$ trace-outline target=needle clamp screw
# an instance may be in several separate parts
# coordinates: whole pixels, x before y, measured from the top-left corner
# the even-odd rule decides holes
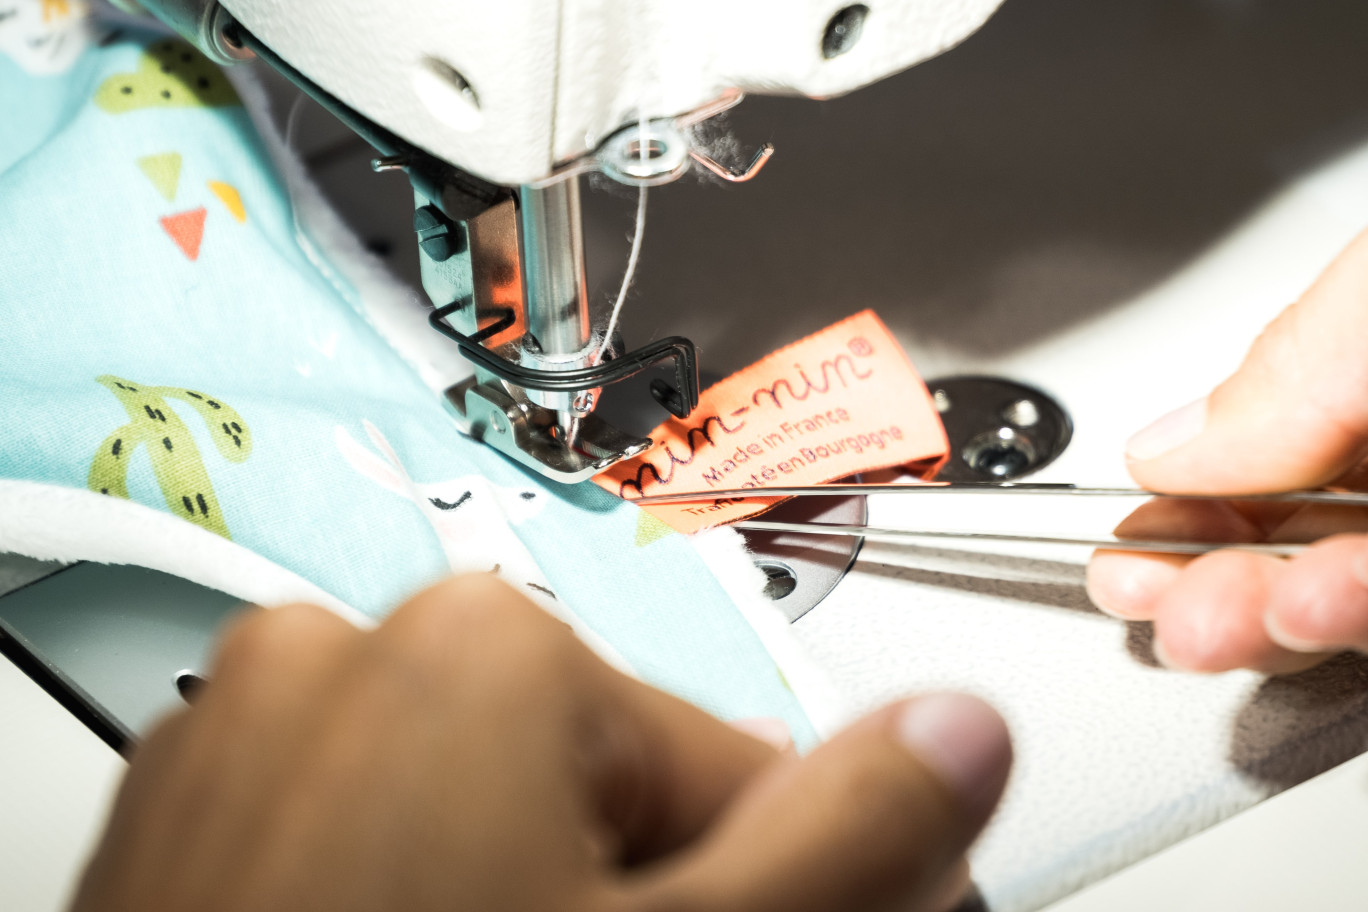
[[[425,205],[415,210],[413,226],[418,238],[419,246],[426,255],[436,262],[443,262],[466,249],[467,243],[463,226],[448,219],[442,212],[432,205]]]

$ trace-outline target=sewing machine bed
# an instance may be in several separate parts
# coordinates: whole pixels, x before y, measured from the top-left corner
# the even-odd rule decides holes
[[[1110,485],[1129,484],[1121,455],[1125,438],[1160,414],[1203,395],[1233,369],[1254,337],[1368,221],[1368,103],[1348,85],[1368,71],[1357,44],[1368,31],[1368,8],[1335,4],[1146,2],[1121,6],[1051,0],[1006,6],[982,33],[945,57],[815,112],[810,103],[754,99],[733,118],[739,137],[772,138],[779,150],[772,171],[743,190],[690,188],[658,193],[647,230],[645,270],[626,332],[683,331],[697,340],[707,362],[737,367],[854,309],[873,306],[893,329],[925,376],[986,372],[1030,383],[1056,396],[1075,420],[1074,442],[1037,480]],[[1200,676],[1166,672],[1153,662],[1147,625],[1118,622],[1091,609],[1081,586],[1086,552],[1064,549],[1001,550],[1002,557],[866,544],[852,573],[795,628],[854,709],[863,710],[916,690],[963,687],[999,704],[1015,732],[1019,762],[1002,811],[974,853],[974,871],[992,910],[1033,910],[1358,754],[1368,743],[1368,662],[1349,656],[1302,675],[1271,680],[1252,673]],[[871,522],[881,525],[975,524],[989,517],[947,513],[908,497],[871,502]],[[1116,507],[1096,505],[1093,529],[1105,532]],[[1049,516],[1024,517],[1030,531],[1045,529]],[[748,332],[735,333],[741,307]]]
[[[986,372],[1030,383],[1056,396],[1075,420],[1073,444],[1038,480],[1108,485],[1129,484],[1121,455],[1125,438],[1157,416],[1204,394],[1235,367],[1253,338],[1368,221],[1368,104],[1348,85],[1368,70],[1356,46],[1368,29],[1368,8],[1335,4],[1146,2],[1121,6],[1051,0],[1006,6],[984,31],[949,55],[815,112],[809,102],[753,99],[732,120],[740,139],[772,139],[779,149],[772,170],[746,188],[674,188],[653,198],[637,309],[628,311],[628,334],[682,330],[698,342],[706,363],[737,367],[858,307],[874,307],[894,329],[925,377]],[[1015,731],[1019,762],[1003,809],[974,854],[975,874],[992,910],[1033,910],[1358,754],[1368,743],[1368,663],[1349,656],[1302,675],[1270,680],[1250,672],[1198,677],[1156,668],[1146,625],[1126,624],[1093,611],[1081,587],[1086,551],[1036,548],[987,556],[866,544],[852,573],[795,628],[854,710],[919,690],[964,687],[1000,705]],[[874,524],[977,523],[973,512],[950,516],[911,498],[871,502]],[[1093,529],[1105,532],[1116,507],[1096,505]],[[1047,526],[1043,515],[1027,519],[1033,532]],[[747,332],[735,332],[741,307]]]

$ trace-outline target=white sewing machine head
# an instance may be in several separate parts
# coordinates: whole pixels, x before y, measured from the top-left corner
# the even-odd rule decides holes
[[[696,162],[726,181],[746,180],[758,171],[773,150],[766,146],[742,169],[717,163],[699,143],[696,125],[740,100],[743,92],[829,96],[851,91],[948,49],[978,28],[1003,0],[878,0],[849,6],[834,0],[696,0],[690,3],[631,0],[403,0],[115,0],[120,6],[150,10],[220,63],[261,56],[377,147],[376,169],[403,169],[413,185],[424,288],[435,305],[431,320],[476,366],[475,376],[446,391],[447,404],[467,432],[557,481],[580,481],[649,446],[651,441],[625,433],[593,414],[601,389],[663,361],[673,361],[676,382],[652,381],[656,401],[681,418],[696,405],[699,387],[692,343],[674,336],[629,352],[593,326],[584,283],[578,175],[596,170],[626,185],[652,186],[677,179]]]

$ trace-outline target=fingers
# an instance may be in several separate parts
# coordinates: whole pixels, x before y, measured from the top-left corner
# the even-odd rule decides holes
[[[1257,340],[1240,368],[1205,400],[1170,414],[1133,438],[1127,447],[1130,472],[1143,487],[1162,491],[1218,494],[1285,490],[1319,486],[1343,474],[1361,456],[1368,437],[1368,359],[1363,356],[1361,341],[1368,333],[1368,309],[1361,305],[1368,293],[1368,233],[1349,246],[1299,302],[1280,315]]]
[[[956,912],[969,897],[969,892],[972,888],[971,869],[967,859],[962,857],[942,879],[939,885],[930,894],[924,905],[928,912]]]
[[[620,864],[637,864],[684,845],[705,829],[741,786],[780,755],[776,748],[760,738],[727,725],[694,706],[613,670],[575,637],[569,628],[487,573],[451,578],[425,591],[397,610],[375,635],[390,640],[393,653],[427,693],[477,693],[485,705],[471,711],[504,718],[540,719],[530,750],[547,751],[551,745],[567,745],[568,760],[589,795],[599,853]],[[781,720],[765,720],[768,735],[777,736],[776,723],[788,734]]]
[[[604,667],[602,689],[596,692],[594,714],[597,763],[590,769],[602,816],[619,837],[618,860],[627,865],[639,864],[680,848],[696,838],[753,778],[785,755],[780,738],[789,751],[787,726],[778,719],[752,720],[728,725],[685,702]]]
[[[1245,667],[1276,674],[1299,671],[1344,648],[1368,648],[1368,536],[1343,534],[1321,541],[1294,559],[1282,560],[1233,550],[1198,558],[1099,550],[1088,565],[1087,591],[1099,609],[1125,620],[1154,620],[1156,657],[1165,665],[1185,670],[1215,672]],[[1363,511],[1312,507],[1291,511],[1266,505],[1158,500],[1144,505],[1116,529],[1122,537],[1228,541],[1307,540],[1342,529],[1363,529]]]
[[[302,736],[299,718],[311,719],[317,700],[348,655],[361,645],[365,634],[337,615],[317,605],[300,604],[250,611],[234,620],[221,637],[210,665],[209,683],[198,693],[194,707],[188,711],[199,724],[187,727],[186,743],[163,749],[156,732],[142,748],[146,752],[176,751],[178,768],[195,769],[212,757],[227,761],[230,773],[221,777],[214,787],[225,792],[237,790],[243,802],[256,801],[251,777],[235,771],[254,769],[269,759],[257,755],[258,743],[291,743]],[[196,789],[177,774],[165,787]],[[196,801],[187,794],[182,813],[193,816]]]
[[[244,818],[257,816],[264,800],[261,778],[248,772],[280,759],[275,752],[261,750],[261,743],[280,743],[281,734],[299,729],[290,721],[292,712],[306,706],[317,690],[313,682],[334,660],[336,648],[361,633],[334,614],[316,606],[298,605],[269,610],[259,609],[242,614],[227,630],[213,659],[210,683],[198,694],[193,708],[182,709],[161,722],[136,749],[110,819],[109,834],[84,878],[76,908],[98,908],[100,904],[84,898],[119,880],[131,894],[176,895],[180,886],[203,876],[233,833],[229,825],[225,839],[202,839],[205,806],[230,806]],[[128,865],[135,858],[178,858],[174,870],[164,871]],[[211,763],[218,772],[207,780],[198,773]]]
[[[1330,653],[1346,648],[1368,651],[1368,536],[1352,535],[1334,537],[1321,542],[1290,563],[1274,582],[1264,617],[1265,628],[1273,641],[1288,649],[1303,653]]]
[[[1155,607],[1156,655],[1164,665],[1188,670],[1212,672],[1247,667],[1272,672],[1295,670],[1299,659],[1272,642],[1264,629],[1262,620],[1274,577],[1282,568],[1279,559],[1244,552],[1224,551],[1205,555],[1193,561],[1173,584],[1157,599]]]
[[[1306,294],[1265,329],[1237,371],[1206,398],[1166,416],[1133,437],[1126,447],[1130,473],[1144,488],[1175,493],[1226,494],[1273,492],[1335,484],[1354,487],[1364,480],[1368,437],[1368,363],[1358,342],[1368,330],[1368,236],[1365,232],[1346,249]],[[1244,555],[1208,556],[1195,560],[1100,551],[1088,569],[1088,592],[1101,609],[1124,618],[1155,620],[1157,650],[1167,663],[1205,672],[1245,666],[1275,673],[1296,670],[1345,645],[1368,646],[1362,619],[1368,610],[1346,546],[1320,546],[1285,564]],[[1244,536],[1237,527],[1197,536],[1208,541],[1307,540],[1360,527],[1358,516],[1309,509],[1294,512],[1244,504],[1234,508],[1256,531]]]
[[[1354,623],[1368,631],[1368,589],[1358,583],[1358,602],[1344,600],[1347,571],[1343,544],[1333,546],[1334,538],[1289,561],[1238,551],[1217,552],[1195,559],[1156,600],[1154,610],[1156,658],[1169,667],[1199,672],[1216,672],[1246,667],[1276,675],[1304,670],[1349,644],[1343,639],[1330,639],[1331,628],[1305,623],[1308,605],[1317,618],[1334,618],[1336,637],[1351,633]],[[1315,639],[1297,640],[1278,634],[1268,620],[1272,616],[1304,633],[1314,633]],[[1354,554],[1366,550],[1360,542]]]
[[[805,912],[892,907],[929,910],[942,903],[960,875],[959,861],[1000,798],[1011,764],[1011,748],[1004,723],[989,706],[971,697],[943,693],[897,704],[859,722],[804,758],[774,765],[749,784],[705,838],[676,861],[633,884],[645,908]]]
[[[1183,569],[1193,560],[1189,556],[1158,554],[1141,554],[1099,549],[1094,553],[1086,569],[1086,591],[1093,604],[1101,611],[1119,619],[1137,621],[1153,620],[1159,600],[1179,579]]]
[[[1094,604],[1104,612],[1127,620],[1152,620],[1159,598],[1176,583],[1184,567],[1192,561],[1191,556],[1129,553],[1115,550],[1101,550],[1095,553],[1087,568],[1087,591]],[[1115,533],[1119,538],[1191,541],[1257,541],[1263,539],[1263,530],[1257,522],[1227,503],[1215,501],[1185,501],[1157,499],[1142,505],[1116,528]]]
[[[273,708],[270,716],[256,711],[250,717],[233,720],[230,724],[260,726],[285,715],[290,707],[306,705],[313,699],[318,682],[337,662],[339,653],[361,641],[362,633],[348,622],[324,608],[309,604],[294,604],[271,609],[253,609],[238,616],[222,631],[209,665],[208,684],[197,692],[195,706],[200,715],[236,712],[235,706],[261,705]]]
[[[1002,792],[1012,752],[1001,719],[977,699],[945,695],[917,700],[873,715],[802,761],[605,666],[559,622],[489,578],[466,577],[421,594],[373,632],[363,633],[309,608],[263,612],[229,632],[216,660],[211,683],[194,709],[173,719],[133,764],[148,787],[144,803],[119,805],[107,844],[119,847],[117,856],[102,855],[81,893],[88,908],[144,908],[154,895],[174,907],[277,907],[552,908],[634,908],[782,910],[867,908],[909,897],[934,912],[964,886],[963,854]],[[625,849],[605,853],[604,829],[615,829]],[[657,860],[632,869],[621,864],[653,855]]]
[[[732,728],[753,737],[780,752],[792,751],[794,747],[790,728],[783,719],[774,717],[751,717],[733,720],[729,723]]]

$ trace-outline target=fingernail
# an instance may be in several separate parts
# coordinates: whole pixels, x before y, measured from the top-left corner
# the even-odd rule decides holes
[[[1189,657],[1197,656],[1193,662],[1175,660],[1156,634],[1151,644],[1151,651],[1159,666],[1168,671],[1189,674],[1202,675],[1215,673],[1208,667],[1204,667],[1204,656],[1211,656],[1212,643],[1219,644],[1219,639],[1212,640],[1213,632],[1198,630],[1188,630],[1186,637]]]
[[[966,811],[986,817],[996,803],[1005,784],[1012,757],[1010,738],[1004,721],[990,705],[966,694],[944,693],[929,695],[913,700],[902,711],[896,723],[896,735],[900,742],[915,754],[959,797]]]
[[[789,726],[783,719],[776,717],[752,717],[732,720],[729,724],[735,729],[768,744],[777,750],[784,751],[792,745],[792,738]]]
[[[1156,662],[1163,668],[1168,670],[1179,671],[1184,670],[1173,662],[1167,651],[1160,640],[1156,636],[1151,643],[1151,651]]]
[[[1087,568],[1085,579],[1086,593],[1096,608],[1101,612],[1122,620],[1141,620],[1150,615],[1161,593],[1174,582],[1180,571],[1171,564],[1133,555],[1124,555],[1118,552],[1097,552]]]
[[[1352,576],[1359,584],[1368,589],[1368,551],[1359,554],[1352,562],[1350,566]]]
[[[1127,458],[1134,461],[1143,461],[1156,458],[1177,448],[1193,439],[1203,430],[1206,421],[1207,401],[1202,398],[1165,415],[1129,439],[1126,445]]]
[[[1273,642],[1282,647],[1293,652],[1302,653],[1316,653],[1333,651],[1333,647],[1327,644],[1295,636],[1287,632],[1282,626],[1280,621],[1272,611],[1265,613],[1264,620],[1265,631]]]

